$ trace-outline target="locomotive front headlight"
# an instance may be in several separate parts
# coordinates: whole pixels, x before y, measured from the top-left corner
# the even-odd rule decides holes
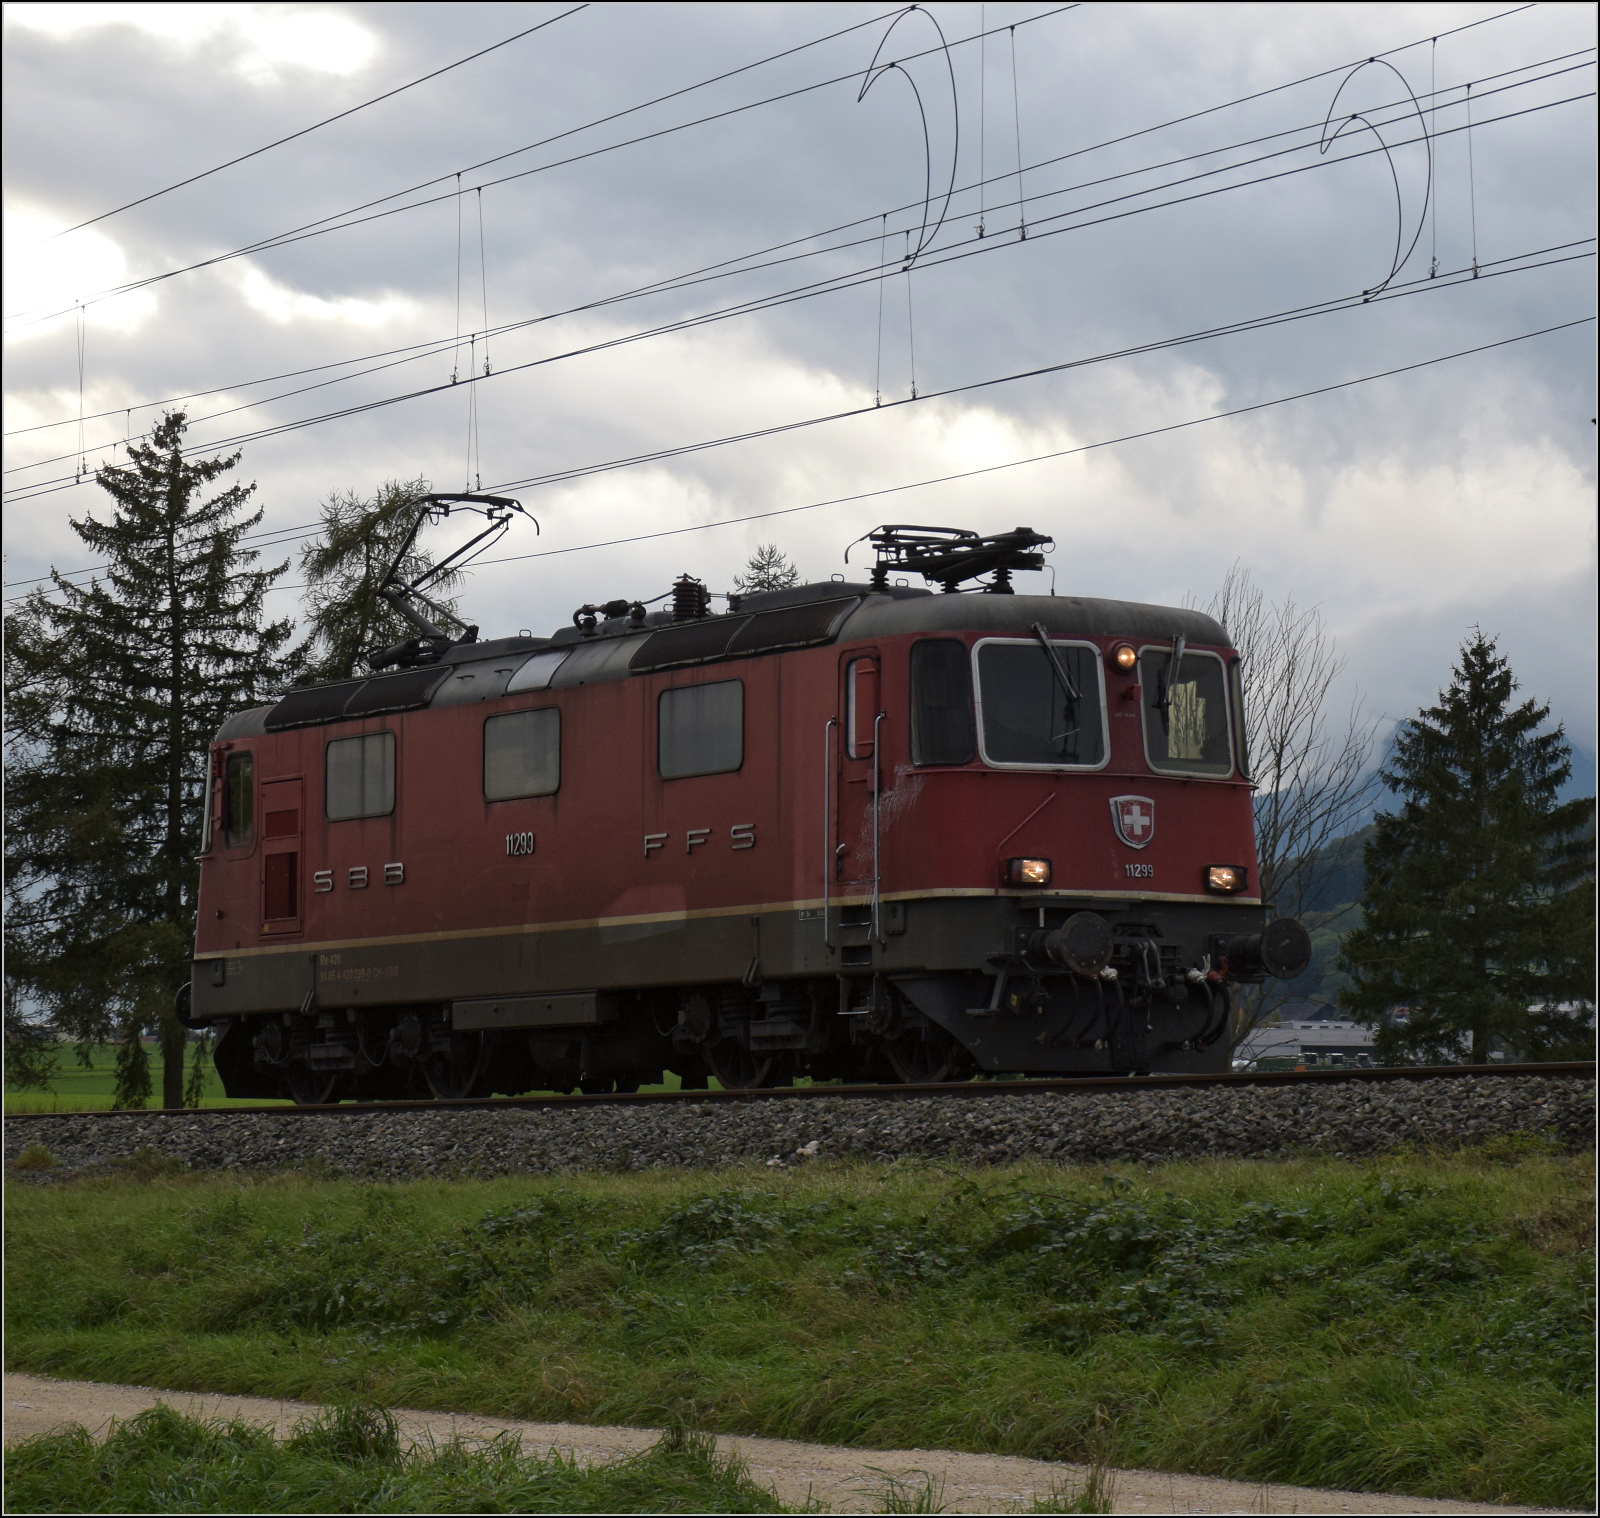
[[[1123,673],[1132,673],[1137,661],[1137,655],[1135,650],[1131,645],[1124,643],[1118,645],[1112,650],[1111,659],[1116,669]]]
[[[1210,865],[1207,872],[1207,889],[1213,893],[1228,894],[1240,893],[1247,888],[1248,870],[1244,866]]]
[[[1051,880],[1051,860],[1040,858],[1014,858],[1007,861],[1006,879],[1009,885],[1037,887],[1048,886]]]

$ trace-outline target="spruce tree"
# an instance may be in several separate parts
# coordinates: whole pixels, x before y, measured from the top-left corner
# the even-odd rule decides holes
[[[787,589],[800,583],[800,572],[774,542],[759,546],[749,559],[742,574],[735,574],[733,582],[735,592],[742,593]]]
[[[232,485],[210,495],[206,488],[235,467],[240,456],[184,459],[185,415],[171,412],[144,444],[130,447],[128,466],[98,470],[96,481],[111,497],[109,517],[72,519],[74,532],[101,566],[86,586],[57,574],[6,620],[7,750],[7,971],[27,999],[82,1045],[119,1039],[118,1102],[142,1105],[149,1078],[138,1039],[143,1028],[160,1026],[164,1059],[163,1104],[182,1105],[184,1034],[172,1007],[192,954],[206,753],[224,718],[281,690],[293,676],[293,658],[284,654],[292,622],[264,620],[264,595],[282,569],[254,568],[259,555],[241,542],[263,515],[247,508],[254,485]]]
[[[1464,644],[1448,690],[1399,731],[1382,779],[1402,799],[1399,811],[1378,815],[1365,854],[1364,924],[1344,941],[1341,965],[1356,978],[1339,1000],[1362,1021],[1377,1028],[1379,1057],[1484,1063],[1495,1047],[1531,1059],[1592,1056],[1594,980],[1593,797],[1561,803],[1557,793],[1572,771],[1562,728],[1544,729],[1550,707],[1528,700],[1512,705],[1517,682],[1492,641],[1478,632]]]
[[[301,568],[305,576],[306,635],[304,676],[309,683],[346,679],[366,672],[365,654],[415,636],[415,628],[377,594],[379,585],[415,520],[418,503],[431,486],[421,477],[410,481],[386,480],[370,499],[351,491],[335,491],[322,505],[322,533],[301,552]],[[398,570],[401,578],[411,583],[434,563],[431,554],[414,543]],[[445,593],[460,581],[461,575],[451,571],[429,587],[429,595],[452,612],[456,607]]]

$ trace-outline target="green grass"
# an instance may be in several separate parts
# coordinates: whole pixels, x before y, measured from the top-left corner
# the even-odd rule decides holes
[[[62,1045],[62,1060],[47,1090],[5,1091],[5,1114],[21,1114],[111,1110],[113,1099],[117,1046],[92,1047],[90,1067],[78,1065],[71,1045]],[[218,1108],[267,1105],[290,1105],[287,1101],[265,1098],[227,1098],[214,1067],[207,1065],[201,1107]],[[147,1039],[145,1046],[153,1083],[149,1106],[160,1107],[164,1063],[158,1043]],[[641,1086],[643,1092],[679,1091],[680,1077],[668,1071],[662,1084]],[[194,1049],[191,1044],[186,1052],[185,1081]],[[711,1090],[723,1089],[713,1077],[708,1084]],[[548,1095],[552,1092],[531,1092],[527,1095]],[[811,1084],[804,1078],[798,1084]]]
[[[956,1448],[1284,1483],[1583,1508],[1593,1497],[1593,1163],[1526,1137],[1460,1155],[1168,1165],[1145,1171],[850,1166],[372,1185],[310,1177],[172,1176],[134,1166],[122,1177],[7,1188],[7,1365],[36,1373],[192,1390],[444,1409],[523,1419],[688,1427],[872,1447]]]
[[[5,1114],[18,1114],[110,1110],[113,1098],[117,1045],[95,1046],[90,1051],[91,1064],[87,1069],[78,1063],[72,1045],[63,1045],[61,1060],[47,1090],[5,1091]],[[268,1103],[256,1098],[237,1100],[226,1097],[215,1068],[207,1064],[201,1107],[216,1108],[283,1103]],[[151,1107],[160,1107],[164,1064],[159,1044],[147,1039],[145,1049],[150,1068],[152,1086]],[[193,1045],[186,1049],[184,1074],[187,1082]]]
[[[100,1443],[79,1427],[31,1439],[7,1451],[4,1504],[9,1512],[308,1512],[775,1513],[785,1511],[771,1491],[756,1485],[740,1460],[717,1455],[710,1437],[675,1429],[641,1455],[586,1468],[558,1454],[524,1454],[507,1438],[476,1448],[459,1442],[403,1447],[393,1419],[382,1410],[347,1403],[304,1421],[280,1444],[267,1430],[240,1422],[204,1422],[160,1406],[112,1430]]]

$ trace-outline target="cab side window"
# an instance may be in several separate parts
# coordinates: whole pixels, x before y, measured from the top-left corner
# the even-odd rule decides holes
[[[560,783],[560,712],[555,706],[509,713],[488,718],[484,726],[484,759],[483,786],[485,799],[491,801],[548,795],[558,790]]]
[[[743,682],[736,680],[671,688],[660,692],[658,711],[658,769],[664,779],[736,771],[741,767],[743,754]]]
[[[224,806],[224,834],[226,846],[230,848],[248,847],[253,839],[254,786],[253,777],[253,753],[247,752],[231,754],[226,764]]]
[[[956,639],[924,639],[913,644],[911,652],[912,758],[916,765],[948,765],[969,763],[976,754],[973,690],[968,648]]]
[[[326,746],[325,807],[328,820],[341,820],[390,814],[394,806],[394,736],[392,732],[380,732],[331,741]]]

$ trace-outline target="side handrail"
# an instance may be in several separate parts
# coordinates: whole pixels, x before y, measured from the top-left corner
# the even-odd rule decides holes
[[[874,718],[873,737],[872,804],[873,816],[873,882],[872,905],[872,936],[881,946],[886,942],[880,930],[880,779],[881,749],[879,729],[887,714],[881,710]]]
[[[830,716],[825,725],[824,814],[824,853],[823,926],[825,947],[832,949],[830,922],[830,904],[831,882],[834,860],[832,852],[832,824],[831,779],[833,768],[833,730],[837,725],[837,719]]]

